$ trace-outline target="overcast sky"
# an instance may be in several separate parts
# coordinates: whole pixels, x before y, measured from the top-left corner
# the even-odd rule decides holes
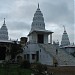
[[[61,41],[61,38],[64,30],[63,25],[66,27],[66,30],[68,34],[69,38],[72,44],[73,41],[74,43],[74,38],[75,40],[74,35],[75,35],[74,28],[74,0],[0,0],[0,27],[2,26],[3,22],[3,18],[6,18],[6,23],[8,30],[9,34],[9,38],[13,39],[17,39],[17,38],[19,39],[21,37],[26,37],[28,34],[31,28],[31,25],[33,17],[38,5],[38,3],[40,4],[40,8],[43,14],[45,22],[46,29],[49,30],[53,31],[54,32],[53,35],[53,40],[56,41],[58,40]]]

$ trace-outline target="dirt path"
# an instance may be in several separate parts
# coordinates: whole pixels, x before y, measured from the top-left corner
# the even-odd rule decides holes
[[[49,71],[51,73],[52,71],[53,75],[75,75],[75,66],[66,66],[64,67],[60,66],[62,67],[48,67],[48,73]]]

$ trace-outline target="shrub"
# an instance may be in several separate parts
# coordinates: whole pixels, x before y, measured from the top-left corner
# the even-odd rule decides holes
[[[27,69],[31,68],[29,67],[31,66],[29,61],[25,60],[21,62],[21,67]]]
[[[36,72],[40,75],[43,75],[41,74],[45,72],[46,70],[47,72],[47,66],[39,63],[37,63],[35,68]]]

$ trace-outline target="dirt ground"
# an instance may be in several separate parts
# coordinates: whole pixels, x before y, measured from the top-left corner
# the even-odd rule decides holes
[[[48,67],[48,71],[49,73],[53,73],[53,75],[75,75],[75,66],[62,66],[58,67]]]

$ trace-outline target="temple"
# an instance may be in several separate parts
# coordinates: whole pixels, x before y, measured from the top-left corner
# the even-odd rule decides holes
[[[59,46],[59,42],[56,43],[52,41],[52,34],[53,32],[49,30],[46,30],[45,28],[45,24],[43,15],[40,9],[39,5],[38,3],[38,7],[35,13],[34,14],[33,20],[31,25],[31,29],[28,35],[28,41],[25,45],[23,54],[24,54],[24,59],[28,60],[30,63],[40,62],[41,64],[52,65],[52,66],[55,65],[60,65],[58,66],[62,65],[66,65],[71,66],[75,65],[75,58],[71,55],[67,53],[70,52],[64,49],[65,47],[63,49],[63,46],[66,46],[70,44],[67,32],[66,31],[65,26],[64,28],[64,32],[62,36],[61,47]],[[70,51],[72,52],[74,52],[74,50]],[[73,49],[75,49],[74,47]]]
[[[64,32],[62,36],[61,46],[65,46],[70,45],[70,43],[68,35],[66,31],[65,26],[63,26],[64,28]]]
[[[50,34],[50,43],[52,43],[52,34],[53,32],[49,30],[46,30],[45,27],[44,18],[42,13],[39,7],[39,3],[38,6],[38,7],[34,15],[32,24],[31,25],[31,30],[29,34],[28,35],[30,44],[31,43],[38,43],[47,44],[48,42],[48,37]]]
[[[4,22],[0,30],[0,40],[8,40],[8,31],[7,27],[5,23],[5,19],[4,17]]]

